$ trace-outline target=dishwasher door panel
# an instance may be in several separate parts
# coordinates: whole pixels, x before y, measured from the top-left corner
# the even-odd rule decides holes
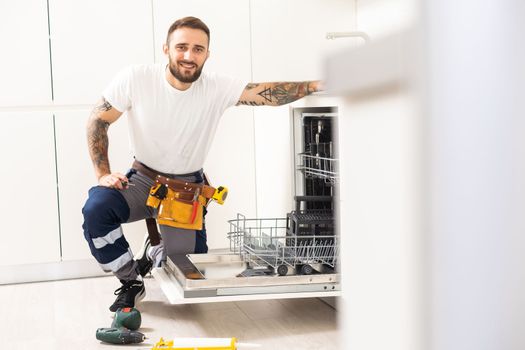
[[[246,277],[239,275],[247,269],[247,265],[238,254],[211,253],[207,254],[174,255],[168,257],[167,263],[161,268],[154,269],[153,274],[171,304],[177,304],[249,300],[318,297],[340,296],[340,288],[339,275],[332,271],[307,275],[288,275],[284,276],[261,274],[263,275]]]

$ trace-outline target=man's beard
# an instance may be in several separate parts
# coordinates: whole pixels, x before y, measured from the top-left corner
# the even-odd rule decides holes
[[[196,69],[194,73],[190,75],[184,75],[181,71],[181,69],[177,61],[173,64],[171,58],[168,67],[172,75],[178,80],[183,83],[192,83],[196,81],[200,76],[202,72],[203,65],[199,67],[195,64],[197,68]]]

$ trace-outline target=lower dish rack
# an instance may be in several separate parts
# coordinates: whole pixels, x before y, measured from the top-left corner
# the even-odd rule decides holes
[[[330,211],[318,210],[306,210],[302,211],[292,211],[287,218],[255,219],[247,219],[243,214],[238,214],[236,219],[229,221],[230,229],[228,236],[230,243],[230,250],[236,254],[239,254],[246,263],[248,267],[244,274],[249,275],[257,274],[257,270],[267,274],[276,273],[281,276],[292,274],[308,275],[318,273],[334,273],[336,266],[339,249],[339,241],[337,236],[333,234],[333,217]]]

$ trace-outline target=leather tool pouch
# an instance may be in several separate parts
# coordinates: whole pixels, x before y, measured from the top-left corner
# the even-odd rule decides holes
[[[157,220],[159,224],[185,229],[198,230],[202,230],[203,220],[203,208],[207,201],[205,197],[201,195],[202,187],[198,184],[188,183],[184,186],[170,184],[170,179],[158,176],[154,185],[151,188],[146,204],[151,207],[158,209]]]

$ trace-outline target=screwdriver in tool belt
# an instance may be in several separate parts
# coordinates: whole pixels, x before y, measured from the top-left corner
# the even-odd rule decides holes
[[[200,188],[195,189],[195,193],[193,199],[193,207],[192,214],[190,222],[193,224],[195,220],[197,212],[198,206],[198,197],[200,193]]]

